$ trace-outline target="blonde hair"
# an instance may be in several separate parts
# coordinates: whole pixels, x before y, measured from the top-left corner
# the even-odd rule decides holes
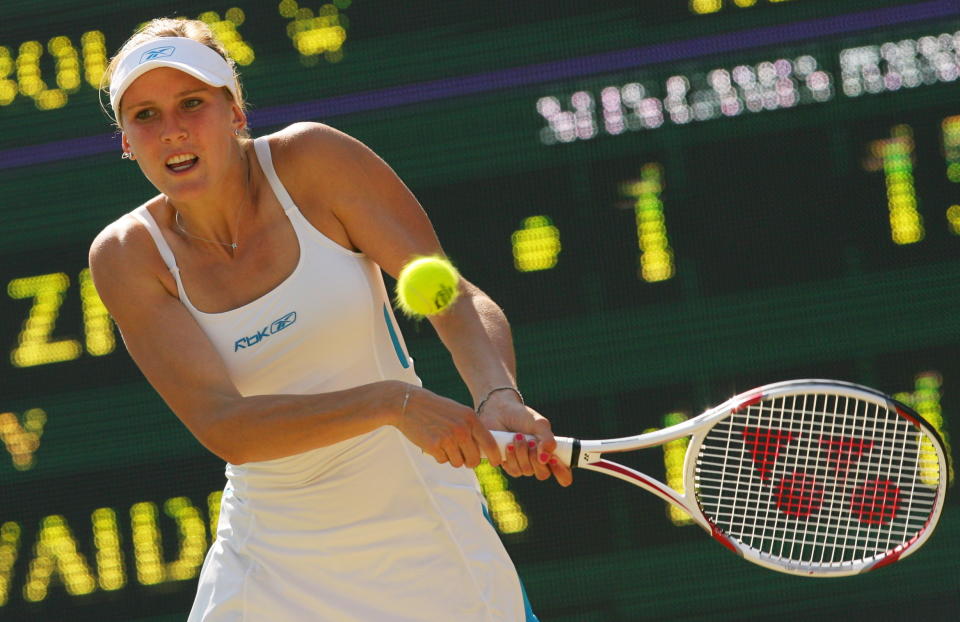
[[[110,83],[113,75],[121,61],[131,50],[151,40],[166,37],[182,37],[192,39],[212,49],[225,59],[232,71],[240,94],[240,101],[234,101],[234,97],[227,87],[223,87],[223,91],[228,99],[235,102],[246,115],[247,106],[235,62],[228,53],[225,47],[216,37],[208,24],[202,21],[183,18],[156,18],[142,25],[121,47],[108,63],[101,85],[101,91],[109,94]],[[120,128],[120,120],[113,118],[110,112],[101,103],[101,106],[117,127]],[[239,134],[246,138],[250,137],[248,127],[243,127]]]

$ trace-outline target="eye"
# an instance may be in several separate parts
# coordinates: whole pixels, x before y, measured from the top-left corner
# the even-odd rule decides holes
[[[134,114],[134,118],[141,121],[146,120],[154,116],[155,112],[150,108],[146,108],[138,111]]]
[[[191,109],[197,107],[203,103],[202,99],[198,98],[191,98],[184,100],[183,104],[182,104],[184,108]]]

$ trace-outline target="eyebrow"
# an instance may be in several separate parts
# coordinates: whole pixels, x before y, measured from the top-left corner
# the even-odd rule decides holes
[[[188,89],[174,94],[173,98],[179,98],[188,95],[209,90],[212,87],[206,86]],[[155,103],[153,100],[143,100],[139,102],[127,104],[127,109],[148,105]]]

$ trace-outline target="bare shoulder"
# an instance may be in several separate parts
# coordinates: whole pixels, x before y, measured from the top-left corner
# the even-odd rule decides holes
[[[268,137],[273,159],[279,174],[293,178],[298,181],[316,182],[322,180],[330,184],[348,181],[363,173],[384,165],[383,161],[368,147],[358,139],[325,124],[312,122],[293,123]],[[317,175],[318,170],[322,170],[324,175]]]
[[[129,213],[123,215],[105,227],[95,238],[91,244],[89,255],[91,265],[107,267],[129,261],[135,261],[139,257],[147,254],[143,252],[146,247],[145,242],[150,241],[150,235],[145,226]]]
[[[108,305],[115,292],[128,291],[139,282],[146,281],[156,283],[161,282],[167,270],[152,238],[144,225],[130,214],[125,214],[108,225],[94,238],[89,250],[89,265],[98,291]]]
[[[269,136],[269,139],[272,149],[282,152],[303,150],[308,151],[315,149],[321,150],[326,149],[337,151],[359,150],[364,147],[360,141],[343,132],[323,123],[313,122],[298,122],[290,125]]]

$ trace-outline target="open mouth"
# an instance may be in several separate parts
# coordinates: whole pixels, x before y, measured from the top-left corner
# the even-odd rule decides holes
[[[200,159],[194,154],[180,154],[171,157],[166,160],[165,164],[167,168],[174,172],[182,172],[193,168]]]

